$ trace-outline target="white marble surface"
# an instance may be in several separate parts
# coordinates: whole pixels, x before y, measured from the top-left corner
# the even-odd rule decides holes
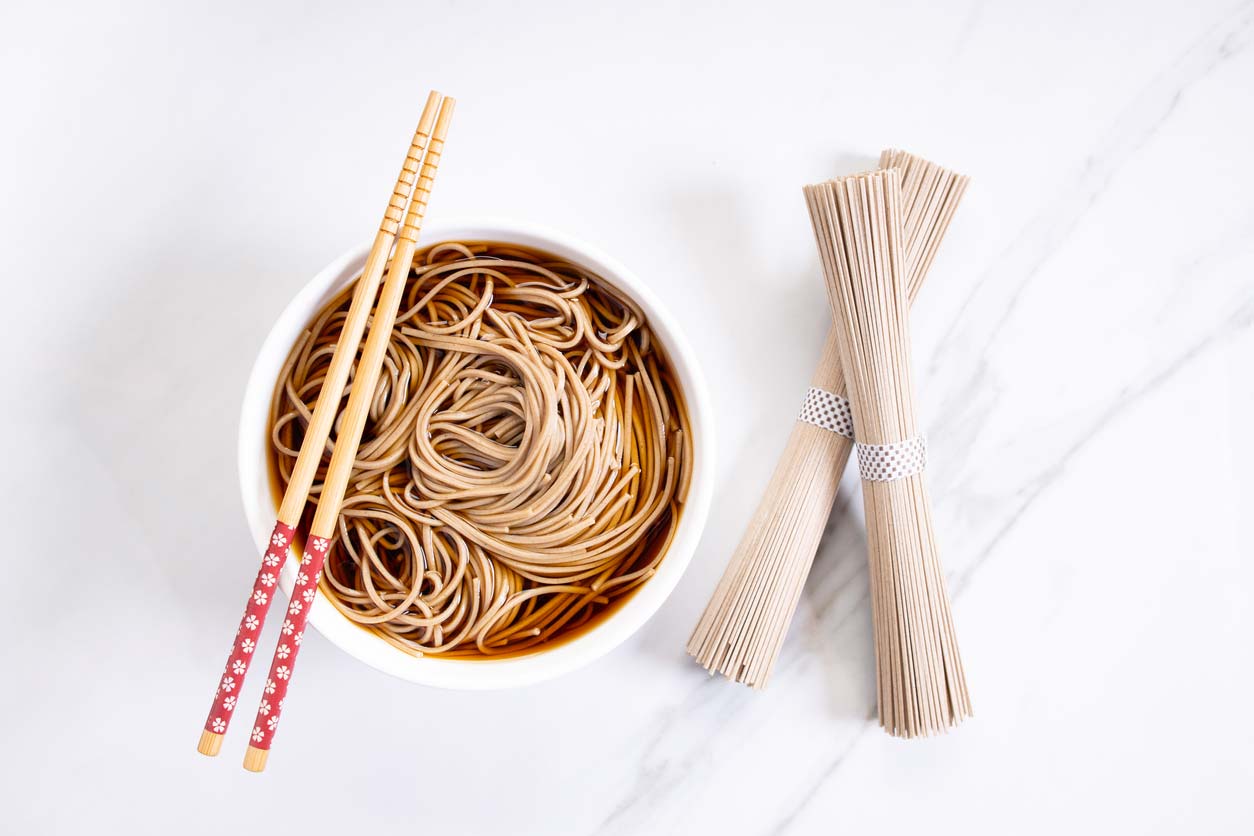
[[[1250,541],[1254,347],[1254,5],[1248,2],[888,3],[603,4],[400,3],[367,11],[352,4],[6,4],[0,12],[0,234],[5,304],[0,314],[5,605],[0,610],[0,832],[234,833],[282,825],[312,833],[530,834],[1232,832],[1249,827],[1254,556]],[[367,669],[313,636],[267,774],[244,773],[239,729],[217,761],[192,750],[255,557],[243,522],[233,462],[238,404],[252,356],[281,305],[323,264],[367,236],[428,86],[462,100],[431,213],[503,215],[553,225],[597,243],[634,267],[685,320],[719,409],[719,486],[710,524],[692,568],[660,614],[626,646],[579,674],[518,692],[462,694],[424,690]],[[902,744],[876,729],[860,506],[839,502],[774,682],[764,694],[705,677],[681,649],[777,457],[823,335],[826,307],[799,186],[861,165],[893,143],[970,173],[974,182],[915,312],[916,361],[932,454],[931,484],[977,718],[945,739]]]

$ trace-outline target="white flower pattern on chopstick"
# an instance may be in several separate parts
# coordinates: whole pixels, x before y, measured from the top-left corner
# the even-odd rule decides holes
[[[320,552],[324,552],[328,549],[329,542],[326,538],[313,538],[312,545],[315,550]]]
[[[300,646],[302,643],[303,638],[303,634],[298,634],[293,637],[293,641],[295,645]]]
[[[306,603],[312,603],[312,602],[316,596],[317,592],[315,589],[307,589],[302,593],[302,597]]]
[[[264,609],[271,601],[279,582],[278,572],[262,570],[258,575],[256,585],[250,596],[248,609],[236,632],[236,655],[230,659],[219,680],[215,696],[219,707],[208,723],[208,728],[219,735],[228,729],[230,713],[237,707],[238,697],[234,694],[249,666],[249,661],[257,646],[254,634],[261,629]],[[264,566],[273,570],[282,566],[288,554],[294,529],[279,524],[272,534],[263,558]],[[274,703],[269,699],[262,699],[259,711],[259,721],[250,732],[251,740],[258,745],[264,743],[277,726],[283,700]],[[276,660],[287,660],[293,656],[301,638],[292,619],[284,620],[282,633],[295,639],[280,644],[276,652]],[[293,672],[289,665],[278,665],[264,684],[265,695],[274,695],[278,690],[278,682],[286,682]],[[293,616],[299,616],[316,595],[316,590],[290,598],[289,612]],[[311,548],[320,553],[326,552],[330,542],[322,538],[311,538]],[[316,582],[309,573],[299,572],[297,587],[303,587]],[[302,565],[312,564],[314,556],[305,551]],[[260,716],[268,716],[268,721],[260,722]]]

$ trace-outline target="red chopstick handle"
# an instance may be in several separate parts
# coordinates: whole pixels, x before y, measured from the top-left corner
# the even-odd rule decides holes
[[[283,624],[250,739],[250,747],[269,751],[278,724],[295,664],[302,642],[311,607],[317,595],[320,576],[330,542],[327,538],[311,537],[301,561],[297,577],[288,605],[287,617]]]
[[[278,589],[279,574],[288,555],[295,529],[281,522],[276,522],[239,626],[231,652],[220,680],[213,704],[205,723],[204,730],[221,735],[227,730],[266,617]]]

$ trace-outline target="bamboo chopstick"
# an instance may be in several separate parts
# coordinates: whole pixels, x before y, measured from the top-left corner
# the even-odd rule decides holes
[[[439,112],[410,207],[404,222],[357,369],[310,531],[298,578],[292,592],[288,613],[273,659],[243,767],[256,773],[264,770],[281,713],[325,560],[340,512],[401,299],[404,294],[428,200],[455,104],[455,99],[446,96],[440,105]]]
[[[199,752],[208,756],[218,755],[262,628],[276,592],[278,574],[286,559],[341,401],[342,396],[390,252],[418,176],[423,154],[430,140],[440,95],[433,90],[428,98],[356,288],[285,493],[269,543],[256,576],[237,633],[197,747]]]

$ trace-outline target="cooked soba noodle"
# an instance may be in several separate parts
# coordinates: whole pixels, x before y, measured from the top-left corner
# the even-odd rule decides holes
[[[525,651],[578,630],[652,576],[675,532],[693,458],[688,423],[675,375],[638,306],[582,269],[544,254],[498,244],[439,244],[415,259],[320,588],[347,617],[411,653],[477,658]],[[347,310],[349,287],[319,313],[288,356],[272,404],[272,467],[281,489],[286,484]],[[306,524],[318,499],[317,482],[307,504]]]

